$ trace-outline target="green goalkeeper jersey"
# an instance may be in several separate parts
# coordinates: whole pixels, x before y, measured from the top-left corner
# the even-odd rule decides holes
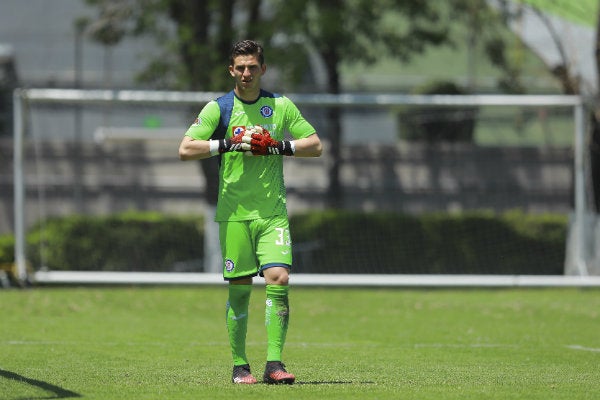
[[[286,214],[286,192],[284,184],[282,156],[248,156],[240,152],[228,152],[223,154],[219,173],[220,177],[218,200],[215,220],[219,222],[224,221],[241,221]],[[284,133],[288,132],[295,139],[307,137],[315,133],[315,129],[303,117],[293,102],[286,97],[261,90],[259,98],[254,103],[248,103],[230,94],[233,102],[227,106],[232,110],[225,132],[225,138],[230,138],[247,127],[259,125],[270,132],[271,136],[278,140],[284,140]],[[185,135],[198,140],[209,140],[218,128],[222,109],[217,101],[211,101],[202,109],[197,118],[187,131]]]

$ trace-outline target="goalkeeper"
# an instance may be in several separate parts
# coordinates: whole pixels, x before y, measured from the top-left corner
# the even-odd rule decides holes
[[[287,333],[289,317],[288,294],[289,273],[292,263],[292,253],[283,174],[283,156],[318,157],[322,152],[321,142],[313,127],[303,117],[295,105],[286,97],[261,90],[261,79],[266,71],[262,45],[250,40],[244,40],[234,45],[231,52],[229,71],[234,81],[234,89],[224,96],[207,104],[187,131],[179,147],[180,160],[197,160],[219,155],[221,159],[219,175],[219,190],[215,220],[219,223],[220,244],[223,260],[223,277],[229,282],[226,321],[233,359],[232,383],[252,384],[258,382],[251,373],[246,351],[246,338],[249,303],[253,278],[258,275],[264,277],[266,285],[265,319],[267,334],[267,355],[263,381],[270,384],[293,383],[296,376],[286,371],[282,361],[282,353]],[[284,140],[285,131],[290,133],[293,140]]]

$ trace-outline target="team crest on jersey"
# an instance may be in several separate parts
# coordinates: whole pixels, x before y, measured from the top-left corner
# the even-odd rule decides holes
[[[245,131],[245,127],[243,126],[233,126],[232,129],[232,136],[239,135],[239,134],[243,134]]]
[[[199,117],[195,119],[192,125],[193,126],[199,126],[201,124],[201,120]]]
[[[273,110],[270,106],[266,105],[260,108],[260,113],[263,117],[268,118],[272,116],[273,114]]]
[[[225,262],[225,268],[227,272],[231,272],[234,270],[235,266],[234,262],[230,259],[226,259]]]

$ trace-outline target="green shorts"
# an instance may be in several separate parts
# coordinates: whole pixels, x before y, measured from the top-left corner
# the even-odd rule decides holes
[[[255,276],[259,274],[262,276],[265,269],[276,266],[291,268],[292,262],[292,246],[287,215],[281,215],[274,217],[244,221],[233,221],[219,222],[219,232],[222,256],[224,261],[223,275],[225,280],[232,280]]]

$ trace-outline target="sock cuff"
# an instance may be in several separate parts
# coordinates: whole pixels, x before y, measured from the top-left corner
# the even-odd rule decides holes
[[[289,292],[289,286],[285,285],[266,285],[266,292],[269,297],[269,295],[276,296],[284,296],[288,294]]]
[[[230,283],[229,288],[229,292],[240,293],[247,293],[251,291],[252,289],[252,285],[231,285]]]

